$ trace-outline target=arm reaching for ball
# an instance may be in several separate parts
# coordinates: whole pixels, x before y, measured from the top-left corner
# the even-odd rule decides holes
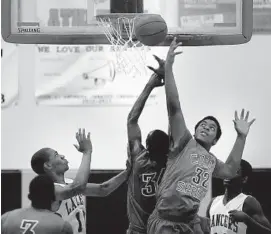
[[[191,134],[187,128],[180,104],[178,91],[177,88],[173,72],[173,66],[175,59],[176,55],[182,54],[182,52],[178,52],[174,51],[183,43],[177,43],[175,37],[170,46],[165,63],[165,87],[167,106],[169,122],[170,147],[173,148],[180,146],[180,150],[185,147],[186,143],[192,138]],[[164,61],[156,56],[155,58],[160,65]],[[159,69],[157,70],[150,68],[159,75]]]
[[[139,118],[142,112],[146,102],[153,89],[156,87],[160,87],[164,84],[162,79],[155,73],[153,74],[152,74],[148,82],[140,95],[133,106],[128,116],[127,121],[128,139],[129,145],[129,149],[131,156],[132,160],[134,155],[138,155],[143,149],[141,135],[141,130],[138,123]]]

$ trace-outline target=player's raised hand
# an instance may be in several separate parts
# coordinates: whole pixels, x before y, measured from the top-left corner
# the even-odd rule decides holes
[[[177,43],[176,40],[177,40],[175,36],[170,46],[167,56],[166,60],[166,64],[171,64],[171,66],[174,62],[175,58],[176,55],[184,53],[181,51],[177,52],[175,51],[178,47],[182,45],[182,42]]]
[[[163,78],[165,77],[165,60],[162,59],[155,55],[153,55],[156,61],[157,61],[159,65],[160,66],[156,69],[150,66],[146,66],[160,77]]]
[[[245,110],[243,108],[240,115],[240,119],[238,116],[238,114],[236,110],[235,113],[235,119],[233,120],[235,129],[237,132],[237,134],[242,136],[245,137],[247,136],[250,129],[250,126],[254,123],[255,119],[253,119],[250,121],[248,121],[249,115],[249,111],[246,112],[246,116],[245,114]]]
[[[76,137],[78,144],[79,145],[74,144],[75,148],[80,152],[84,153],[88,152],[92,153],[92,144],[90,138],[90,133],[86,134],[88,135],[86,137],[85,129],[81,130],[81,127],[77,133],[76,132]]]

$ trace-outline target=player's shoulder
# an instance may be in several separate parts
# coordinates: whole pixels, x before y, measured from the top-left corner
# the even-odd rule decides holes
[[[17,208],[19,209],[15,209],[7,212],[3,214],[3,216],[8,217],[15,216],[22,212],[24,212],[28,209],[24,208]]]
[[[64,181],[65,179],[65,184],[60,183],[56,183],[55,181],[54,185],[57,186],[64,187],[72,183],[73,183],[73,179],[69,178],[65,178]]]
[[[250,195],[247,195],[244,201],[243,207],[243,211],[246,213],[253,213],[262,209],[261,206],[260,202],[254,197]]]
[[[220,196],[213,197],[210,202],[210,204],[211,206],[223,201],[224,195],[218,195]]]
[[[63,221],[63,226],[62,227],[61,234],[73,234],[73,230],[71,224],[69,222],[65,221]]]
[[[140,153],[139,152],[133,161],[133,167],[143,167],[145,165],[149,164],[149,160],[150,162],[148,155],[148,151],[145,149],[143,149]]]

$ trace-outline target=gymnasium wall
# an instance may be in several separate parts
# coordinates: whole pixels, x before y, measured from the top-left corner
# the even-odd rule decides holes
[[[245,45],[197,48],[184,48],[184,53],[176,58],[174,70],[183,109],[187,125],[192,132],[196,122],[205,115],[215,115],[220,120],[223,131],[222,138],[212,150],[220,159],[225,160],[230,151],[236,136],[232,121],[234,110],[239,110],[243,107],[251,111],[251,117],[256,117],[257,119],[250,132],[244,154],[244,158],[251,162],[254,167],[271,167],[271,157],[266,153],[270,151],[269,140],[271,109],[268,101],[271,97],[270,88],[271,71],[270,66],[271,56],[268,52],[271,48],[270,42],[271,36],[253,36],[252,41]],[[131,107],[124,106],[103,108],[99,107],[53,107],[37,106],[34,97],[35,82],[34,75],[35,69],[33,65],[35,60],[33,45],[19,45],[19,83],[20,89],[18,106],[2,109],[2,146],[1,150],[2,156],[2,169],[30,169],[29,161],[34,151],[47,146],[54,148],[66,156],[70,163],[70,168],[77,169],[80,163],[80,157],[73,146],[75,142],[75,131],[80,127],[84,127],[90,132],[93,143],[93,152],[92,169],[121,169],[125,167],[127,137],[126,132],[126,119]],[[160,97],[158,105],[146,107],[140,119],[140,124],[144,140],[150,130],[157,128],[167,131],[168,125],[164,91],[161,87],[159,91]]]

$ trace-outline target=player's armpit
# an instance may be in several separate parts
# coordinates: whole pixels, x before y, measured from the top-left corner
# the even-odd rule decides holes
[[[170,139],[170,150],[178,148],[178,151],[181,152],[185,147],[190,140],[191,140],[192,136],[189,130],[185,127],[185,129],[181,130],[177,130],[179,129],[173,126],[179,125],[178,124],[178,117],[175,118],[177,119],[171,119],[172,117],[170,119],[168,134]],[[173,122],[177,121],[176,122],[176,123]]]
[[[73,230],[71,224],[69,224],[69,223],[65,221],[63,227],[61,234],[73,234]]]
[[[245,212],[249,217],[246,222],[246,223],[248,227],[248,233],[256,233],[256,232],[264,234],[266,233],[270,234],[271,232],[271,225],[267,218],[266,218],[264,214],[261,206],[257,199],[251,196],[248,196],[245,201],[244,205],[243,206],[243,212]]]
[[[216,178],[224,179],[228,179],[233,177],[232,169],[231,166],[225,163],[218,159],[216,159],[216,163],[214,171],[212,176]]]
[[[82,185],[73,183],[68,185],[67,185],[64,187],[58,186],[60,185],[55,185],[55,192],[56,200],[58,201],[65,200],[82,193],[86,187],[86,185]]]

